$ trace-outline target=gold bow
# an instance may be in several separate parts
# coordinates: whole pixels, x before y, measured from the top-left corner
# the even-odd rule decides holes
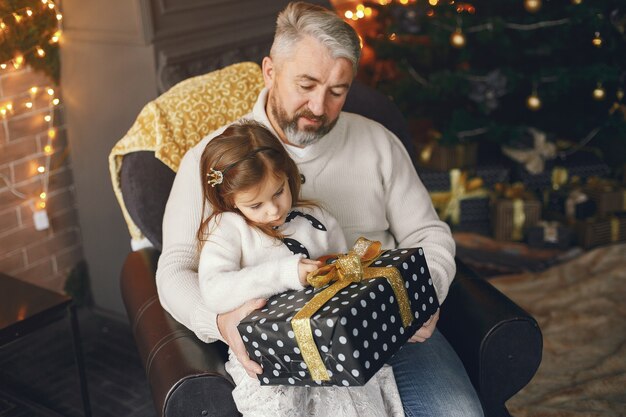
[[[329,287],[315,295],[294,317],[291,322],[294,333],[303,358],[310,372],[312,379],[326,381],[330,379],[328,373],[314,341],[310,319],[321,307],[337,293],[354,282],[379,278],[386,278],[392,287],[398,303],[403,326],[408,327],[412,322],[413,318],[408,295],[404,286],[404,281],[398,269],[390,267],[368,267],[385,251],[381,251],[381,243],[377,241],[371,241],[361,236],[346,255],[340,255],[334,264],[324,266],[313,272],[308,274],[307,279],[312,286],[318,288],[332,282]]]
[[[437,210],[443,220],[451,219],[452,224],[460,224],[461,209],[460,206],[461,201],[465,199],[483,197],[488,196],[488,191],[482,188],[483,182],[481,178],[473,178],[468,180],[467,173],[458,169],[452,169],[449,174],[450,178],[450,191],[438,192],[434,192],[430,193],[433,205]]]
[[[517,182],[510,185],[500,184],[496,184],[495,189],[497,194],[501,197],[512,201],[513,213],[512,220],[513,226],[511,240],[518,241],[523,238],[523,229],[526,222],[525,205],[525,200],[530,200],[534,198],[530,192],[526,190],[524,184],[520,182]]]

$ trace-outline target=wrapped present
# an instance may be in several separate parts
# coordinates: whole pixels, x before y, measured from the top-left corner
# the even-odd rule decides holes
[[[534,248],[549,249],[557,249],[564,250],[571,246],[574,237],[572,229],[556,221],[540,221],[537,225],[529,227],[526,231],[526,240],[529,246]]]
[[[597,218],[576,222],[575,226],[578,244],[586,249],[601,245],[618,242],[626,241],[626,213],[620,213],[606,218]]]
[[[459,144],[448,146],[444,146],[438,143],[436,137],[424,143],[416,141],[415,145],[417,154],[416,162],[419,166],[439,171],[447,172],[453,169],[458,169],[472,167],[476,165],[478,147],[476,143]]]
[[[601,217],[617,212],[626,211],[626,190],[615,181],[596,177],[592,177],[587,182],[584,189],[585,192],[595,204],[598,216]]]
[[[457,169],[453,169],[448,173],[450,182],[450,186],[449,191],[445,191],[431,192],[430,194],[433,204],[441,219],[450,223],[453,227],[460,226],[468,222],[473,223],[483,223],[488,221],[489,217],[489,195],[486,189],[482,188],[482,180],[479,178],[468,179],[467,173]]]
[[[536,174],[532,174],[527,171],[523,165],[517,165],[512,171],[512,180],[524,183],[528,189],[535,190],[558,189],[567,184],[573,178],[578,178],[582,180],[595,176],[601,177],[609,174],[609,166],[594,153],[582,150],[568,156],[566,159],[558,158],[546,162],[543,172]]]
[[[308,276],[313,288],[287,292],[270,298],[265,308],[254,312],[243,320],[238,327],[250,357],[261,364],[264,372],[258,377],[262,385],[284,385],[315,386],[320,385],[357,386],[365,384],[408,339],[439,307],[422,248],[380,251],[380,243],[360,238],[352,250]]]
[[[553,220],[557,220],[571,223],[576,220],[582,220],[596,215],[596,203],[580,188],[573,188],[567,187],[551,191],[545,194],[547,200],[545,204],[546,217]]]
[[[501,184],[496,188],[496,192],[500,195],[495,200],[492,206],[492,229],[496,240],[519,241],[523,239],[524,233],[527,228],[536,225],[541,219],[542,206],[540,201],[530,192],[525,189],[523,184],[519,183],[507,186]]]
[[[510,170],[503,165],[480,165],[464,171],[468,177],[475,178],[481,178],[483,187],[490,189],[498,183],[508,183],[510,175]],[[424,185],[429,192],[444,191],[450,190],[451,186],[451,176],[450,172],[445,172],[428,169],[419,169],[419,177]]]

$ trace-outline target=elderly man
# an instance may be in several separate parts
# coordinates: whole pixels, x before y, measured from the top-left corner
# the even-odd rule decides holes
[[[304,3],[291,3],[278,16],[275,36],[270,55],[263,60],[262,69],[266,88],[261,92],[251,114],[245,116],[263,124],[278,136],[298,166],[303,179],[302,190],[303,198],[319,201],[337,218],[349,243],[359,236],[381,241],[384,247],[423,247],[439,300],[443,302],[455,273],[455,245],[447,225],[438,219],[427,192],[414,170],[409,156],[398,138],[378,123],[354,114],[342,112],[348,91],[356,73],[360,51],[359,39],[354,30],[333,13],[320,7]],[[196,235],[202,216],[199,158],[207,142],[223,129],[202,140],[186,154],[181,163],[167,204],[163,226],[163,250],[157,270],[159,297],[164,308],[205,342],[221,340],[227,343],[251,376],[262,372],[260,366],[248,357],[236,327],[241,319],[264,304],[266,300],[252,300],[231,312],[217,315],[201,299],[197,274],[198,246]],[[480,403],[459,359],[444,337],[436,329],[438,311],[388,363],[392,365],[406,416],[482,416]]]

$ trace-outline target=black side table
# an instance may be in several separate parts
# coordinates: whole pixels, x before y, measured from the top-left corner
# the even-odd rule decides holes
[[[76,361],[85,417],[91,417],[91,410],[86,376],[77,317],[75,307],[70,297],[28,283],[14,278],[0,272],[0,346],[5,345],[59,320],[69,317],[73,340],[75,360]]]

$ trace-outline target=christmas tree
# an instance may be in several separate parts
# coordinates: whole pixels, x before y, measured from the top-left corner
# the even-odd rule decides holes
[[[626,110],[624,95],[626,88],[626,6],[622,0],[478,0],[471,3],[432,0],[398,1],[381,0],[340,11],[356,28],[364,42],[364,65],[361,76],[392,97],[408,118],[427,121],[440,145],[488,141],[501,145],[528,146],[529,132],[543,131],[554,141],[568,141],[571,150],[575,150],[587,145],[603,149],[604,158],[613,166],[622,166],[626,157]]]

